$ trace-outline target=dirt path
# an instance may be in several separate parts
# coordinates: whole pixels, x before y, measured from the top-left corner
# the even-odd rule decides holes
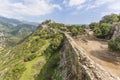
[[[95,37],[91,34],[93,33],[90,33],[89,37],[85,37],[76,39],[74,39],[75,41],[78,45],[78,46],[82,47],[87,54],[88,56],[89,54],[89,57],[97,63],[99,64],[106,70],[113,75],[120,77],[120,60],[118,56],[117,57],[116,53],[114,53],[108,50],[108,48],[107,41],[104,41],[93,38]]]

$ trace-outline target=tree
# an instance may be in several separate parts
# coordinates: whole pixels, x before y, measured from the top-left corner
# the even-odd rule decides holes
[[[90,24],[89,25],[90,29],[94,30],[95,27],[99,27],[99,23],[95,22],[94,22]]]
[[[108,37],[108,36],[110,33],[111,28],[111,24],[107,23],[101,23],[99,26],[99,27],[94,28],[94,32],[95,36],[100,38],[104,38]]]
[[[78,32],[77,28],[73,27],[72,27],[71,31],[73,36],[75,36],[79,33]]]
[[[108,43],[109,50],[110,48],[111,50],[120,52],[120,36],[118,36],[118,38],[117,36],[115,40],[110,40]]]
[[[97,37],[101,36],[102,34],[101,30],[99,29],[101,28],[95,28],[94,31],[94,35]]]
[[[83,28],[86,28],[87,25],[84,24],[80,26]]]
[[[120,13],[118,16],[120,22]]]
[[[106,23],[102,23],[100,26],[100,30],[101,28],[102,35],[104,38],[110,34],[111,24]]]
[[[109,23],[113,24],[111,23],[115,22],[118,22],[119,20],[119,16],[116,14],[110,14],[112,15],[108,15],[104,16],[100,22]]]

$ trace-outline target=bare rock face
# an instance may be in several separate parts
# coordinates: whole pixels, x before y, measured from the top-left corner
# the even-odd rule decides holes
[[[3,32],[0,32],[0,48],[6,47],[5,46],[5,36]]]
[[[62,70],[61,74],[62,78],[62,80],[120,80],[120,78],[117,77],[112,75],[109,73],[102,67],[90,58],[89,57],[80,46],[77,46],[77,45],[73,39],[67,34],[65,34],[65,39],[66,37],[65,43],[62,50],[61,51],[61,56],[62,54],[61,59],[60,66]]]
[[[112,37],[110,38],[114,39],[118,36],[120,35],[120,22],[116,23],[114,23],[112,27],[111,32]]]

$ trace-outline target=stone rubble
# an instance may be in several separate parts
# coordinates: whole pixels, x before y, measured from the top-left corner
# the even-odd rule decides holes
[[[73,37],[71,37],[66,33],[67,34],[63,34],[65,35],[65,39],[63,49],[61,51],[61,58],[60,65],[62,72],[61,71],[62,80],[120,80],[120,78],[113,75],[109,73],[100,65],[91,59],[89,57],[80,46],[78,46],[72,38]]]

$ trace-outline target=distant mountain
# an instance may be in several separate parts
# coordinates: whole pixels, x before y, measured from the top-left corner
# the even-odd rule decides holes
[[[3,17],[0,16],[0,32],[4,34],[6,38],[6,40],[5,41],[7,46],[9,46],[13,45],[17,43],[21,40],[28,36],[29,35],[37,28],[38,24],[39,23],[24,21],[22,21],[15,19]]]
[[[25,21],[22,21],[15,19],[3,17],[0,16],[0,25],[3,26],[10,28],[19,27],[17,26],[23,25],[27,26],[31,28],[31,27],[39,25],[37,24],[39,23]]]

